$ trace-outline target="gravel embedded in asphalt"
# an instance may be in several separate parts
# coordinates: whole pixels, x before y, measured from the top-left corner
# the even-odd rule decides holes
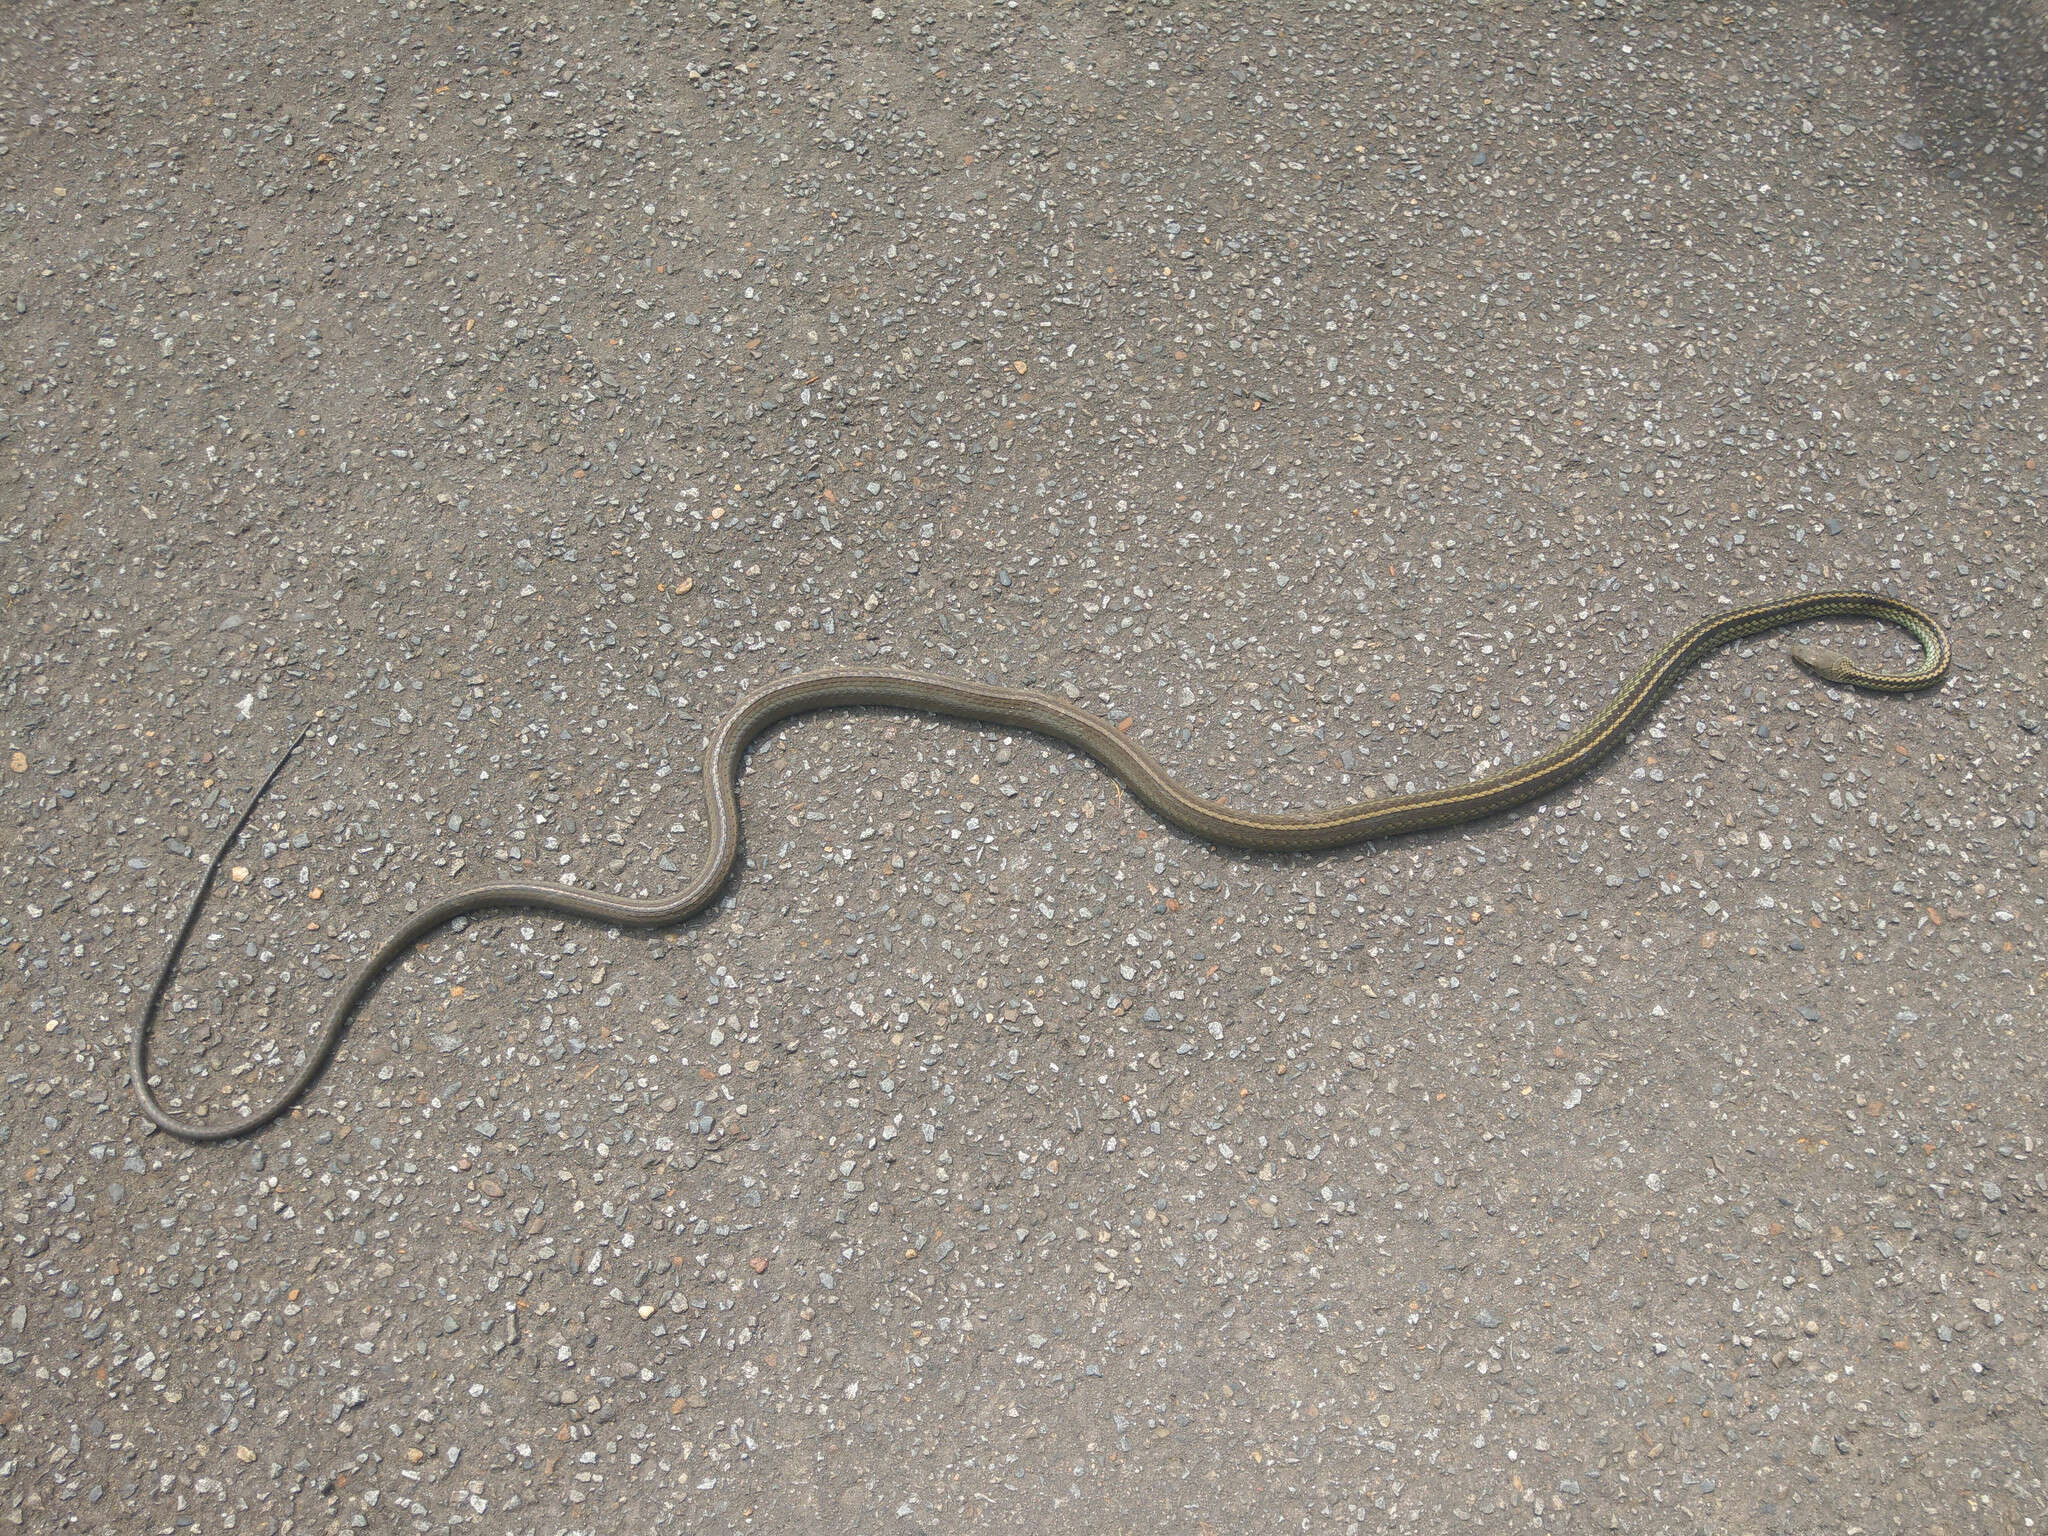
[[[897,7],[260,8],[16,8],[0,26],[0,478],[7,600],[0,650],[0,1063],[0,1512],[24,1530],[1205,1529],[2029,1530],[2041,1520],[2048,1124],[2044,1103],[2042,364],[2048,19],[2028,0],[1928,10],[1729,5]],[[742,691],[800,667],[869,661],[1044,687],[1116,721],[1200,789],[1266,809],[1460,781],[1582,723],[1648,648],[1713,606],[1826,585],[1893,591],[1951,625],[1958,669],[1937,694],[1865,698],[1814,681],[1770,639],[1714,657],[1602,771],[1524,815],[1327,856],[1237,857],[1162,828],[1084,759],[1030,737],[875,712],[799,719],[763,739],[745,775],[746,864],[704,920],[660,937],[512,915],[431,939],[381,987],[298,1115],[243,1145],[193,1149],[147,1131],[124,1081],[127,1033],[206,856],[293,730],[320,722],[240,845],[193,941],[160,1046],[163,1092],[185,1112],[235,1113],[275,1087],[339,978],[411,906],[474,880],[520,877],[635,894],[674,889],[702,849],[698,754]],[[1901,666],[1902,635],[1838,624],[1801,637]]]

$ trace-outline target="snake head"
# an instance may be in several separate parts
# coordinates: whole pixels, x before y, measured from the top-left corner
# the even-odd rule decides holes
[[[1790,643],[1786,647],[1793,660],[1804,669],[1826,681],[1841,684],[1854,683],[1858,669],[1848,658],[1835,651],[1802,643]]]

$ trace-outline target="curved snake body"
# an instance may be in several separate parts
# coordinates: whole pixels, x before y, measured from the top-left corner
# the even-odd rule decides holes
[[[1477,820],[1534,800],[1584,774],[1615,750],[1699,659],[1732,642],[1797,623],[1826,618],[1876,618],[1905,629],[1922,647],[1921,664],[1904,674],[1871,672],[1832,652],[1793,645],[1793,659],[1828,681],[1889,693],[1931,688],[1950,667],[1950,648],[1939,624],[1916,606],[1875,592],[1837,591],[1794,596],[1713,615],[1689,626],[1657,652],[1594,717],[1548,752],[1458,786],[1304,812],[1250,813],[1195,795],[1170,776],[1145,750],[1104,721],[1046,693],[891,670],[829,669],[786,678],[751,694],[719,725],[702,767],[709,842],[698,872],[673,896],[637,899],[515,881],[481,885],[443,897],[407,918],[359,965],[336,995],[298,1070],[271,1100],[239,1118],[217,1122],[175,1117],[160,1102],[150,1079],[150,1045],[161,1004],[223,860],[306,732],[302,731],[252,795],[205,871],[137,1024],[130,1053],[131,1079],[142,1111],[157,1127],[192,1142],[220,1142],[257,1131],[293,1107],[332,1058],[354,1012],[388,969],[425,937],[458,919],[502,909],[542,911],[629,928],[666,928],[702,912],[724,886],[737,856],[741,821],[734,788],[747,747],[762,731],[792,715],[845,707],[896,708],[1025,730],[1056,739],[1091,757],[1162,819],[1202,840],[1252,851],[1278,853],[1320,850]]]

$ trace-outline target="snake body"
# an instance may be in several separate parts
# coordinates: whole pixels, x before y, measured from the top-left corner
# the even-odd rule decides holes
[[[523,882],[487,883],[445,896],[407,918],[362,962],[337,994],[298,1071],[270,1101],[238,1119],[216,1122],[178,1118],[164,1109],[150,1080],[150,1043],[162,1003],[222,862],[306,732],[302,731],[255,790],[206,869],[168,952],[131,1041],[130,1075],[143,1114],[164,1131],[192,1142],[220,1142],[250,1134],[281,1116],[301,1098],[331,1059],[355,1011],[389,968],[424,938],[456,920],[504,909],[549,912],[637,930],[675,925],[706,909],[724,885],[737,858],[741,819],[734,789],[746,749],[762,731],[796,714],[851,707],[900,709],[1028,731],[1058,740],[1092,758],[1162,819],[1200,839],[1249,851],[1277,853],[1330,849],[1368,840],[1471,822],[1537,799],[1584,774],[1612,753],[1702,657],[1732,642],[1810,620],[1860,617],[1882,620],[1906,630],[1923,649],[1920,665],[1904,673],[1871,672],[1832,652],[1801,646],[1788,648],[1801,665],[1828,681],[1890,694],[1925,689],[1939,682],[1950,666],[1950,647],[1939,623],[1914,605],[1873,591],[1833,591],[1798,595],[1710,615],[1684,629],[1633,674],[1604,708],[1547,753],[1464,784],[1305,812],[1253,813],[1197,796],[1175,780],[1141,747],[1101,719],[1046,693],[893,670],[830,669],[789,677],[754,692],[729,714],[712,738],[703,763],[708,846],[697,874],[671,897],[636,899]]]

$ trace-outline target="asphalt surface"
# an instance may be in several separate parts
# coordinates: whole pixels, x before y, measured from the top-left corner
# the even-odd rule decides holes
[[[6,754],[0,762],[0,1510],[28,1531],[1246,1530],[2030,1531],[2048,1518],[2043,689],[2048,12],[2040,6],[1648,5],[693,7],[201,4],[13,6],[0,19],[0,492]],[[1674,627],[1720,604],[1824,585],[1870,585],[1930,606],[1953,627],[1959,665],[1938,695],[1852,698],[1793,669],[1774,640],[1717,657],[1608,768],[1527,815],[1326,857],[1237,858],[1164,830],[1064,748],[947,723],[845,714],[780,727],[746,772],[747,862],[718,911],[661,939],[506,917],[430,941],[382,987],[299,1114],[247,1144],[196,1150],[146,1131],[125,1084],[126,1035],[204,857],[293,729],[325,713],[235,858],[180,977],[161,1075],[185,1110],[261,1100],[348,966],[414,902],[512,872],[608,891],[671,889],[698,856],[704,735],[745,690],[800,666],[875,661],[1065,690],[1234,803],[1300,807],[1459,778],[1541,748]],[[1903,663],[1902,636],[1850,624],[1807,637]]]

